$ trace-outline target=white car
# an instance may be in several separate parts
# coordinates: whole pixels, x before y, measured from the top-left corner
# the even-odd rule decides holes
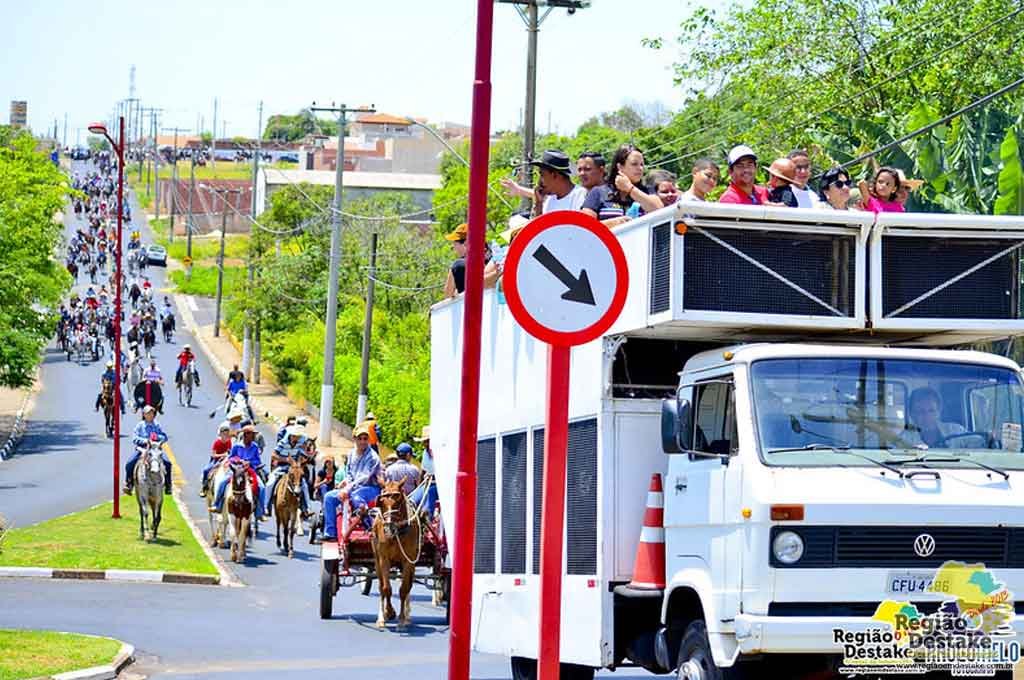
[[[150,265],[158,263],[164,266],[167,264],[167,250],[162,246],[153,244],[149,246],[147,250],[147,261]]]

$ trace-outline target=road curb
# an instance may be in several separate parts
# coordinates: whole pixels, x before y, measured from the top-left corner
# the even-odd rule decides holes
[[[243,583],[236,578],[226,566],[221,558],[212,548],[193,517],[187,504],[182,496],[181,487],[175,485],[172,489],[172,498],[178,507],[179,511],[203,552],[218,571],[218,577],[170,572],[163,573],[163,583],[182,583],[209,584],[205,581],[197,581],[194,579],[217,579],[209,585],[221,585],[229,587],[244,587]]]
[[[219,585],[223,582],[221,576],[144,570],[124,570],[118,569],[100,570],[78,569],[58,569],[38,567],[0,567],[0,578],[33,578],[75,580],[99,580],[142,583],[162,583],[208,585]]]
[[[0,449],[0,460],[6,460],[12,455],[20,442],[23,436],[27,426],[27,416],[31,409],[32,404],[30,403],[37,389],[39,375],[37,367],[36,375],[33,381],[33,386],[28,390],[16,415],[14,424],[11,432],[6,441]]]
[[[109,664],[60,673],[44,677],[50,680],[113,680],[127,666],[134,661],[134,655],[135,649],[133,645],[122,642],[119,652]]]

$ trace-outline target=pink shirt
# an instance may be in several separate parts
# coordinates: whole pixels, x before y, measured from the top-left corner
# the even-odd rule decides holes
[[[906,211],[904,205],[896,201],[891,201],[883,200],[873,196],[869,196],[867,206],[867,210],[875,213],[886,212],[894,212],[901,213]]]
[[[753,190],[753,195],[745,194],[738,186],[731,182],[729,186],[717,201],[720,203],[731,204],[754,205],[763,205],[769,202],[768,192],[765,187],[754,185]]]

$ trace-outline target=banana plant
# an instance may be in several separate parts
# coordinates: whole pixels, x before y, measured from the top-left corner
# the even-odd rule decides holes
[[[1024,215],[1024,164],[1022,164],[1022,143],[1024,143],[1024,115],[1013,125],[1008,127],[999,151],[1001,163],[1001,169],[998,176],[998,197],[995,202],[994,211],[996,215]]]

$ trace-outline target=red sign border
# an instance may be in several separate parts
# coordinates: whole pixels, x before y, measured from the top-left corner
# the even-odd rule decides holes
[[[615,321],[621,313],[628,293],[629,277],[628,263],[621,245],[611,230],[594,217],[575,211],[562,210],[544,214],[528,223],[513,241],[509,249],[502,277],[504,292],[509,309],[516,320],[530,335],[553,346],[569,347],[587,343],[601,336]],[[604,244],[612,258],[616,275],[616,288],[607,311],[591,326],[572,332],[558,331],[543,325],[530,314],[523,303],[517,287],[516,275],[521,258],[534,238],[548,229],[568,225],[583,228],[594,234]]]

